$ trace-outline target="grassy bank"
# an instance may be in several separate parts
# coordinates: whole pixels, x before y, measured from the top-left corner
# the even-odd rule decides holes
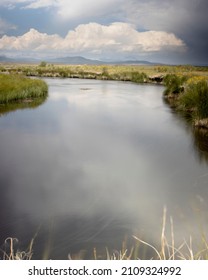
[[[181,75],[172,74],[165,76],[164,81],[166,88],[164,95],[170,105],[174,107],[179,111],[187,115],[192,121],[194,125],[199,127],[208,128],[208,78],[204,76]]]
[[[5,74],[0,74],[0,104],[5,104],[22,101],[25,102],[30,102],[37,98],[47,97],[48,88],[47,85],[44,81],[35,79],[31,79],[27,77],[25,77],[21,75],[13,74],[9,75]]]
[[[18,92],[22,92],[22,98],[20,95],[20,99],[24,99],[25,94],[31,97],[35,94],[41,94],[46,92],[46,86],[40,81],[29,80],[30,85],[23,89],[19,89],[21,84],[18,80],[17,75],[31,76],[36,77],[48,77],[71,78],[97,79],[104,80],[128,81],[138,83],[147,83],[164,84],[166,88],[164,95],[169,104],[177,110],[184,113],[190,117],[194,125],[208,130],[208,67],[199,67],[187,65],[176,66],[156,65],[57,65],[45,63],[38,64],[0,64],[0,73],[6,73],[11,75],[14,87],[18,88]],[[12,101],[14,92],[12,86],[7,86],[8,95]],[[0,102],[7,102],[7,97],[0,97]],[[35,86],[31,85],[36,82]],[[15,90],[15,94],[17,94],[17,90]]]
[[[142,82],[162,82],[163,78],[168,74],[195,75],[199,75],[208,77],[208,67],[196,67],[187,65],[181,66],[142,65],[70,65],[44,64],[10,64],[0,64],[0,73],[21,74],[26,76],[45,77],[62,77],[75,78],[96,79],[121,80],[125,81]]]

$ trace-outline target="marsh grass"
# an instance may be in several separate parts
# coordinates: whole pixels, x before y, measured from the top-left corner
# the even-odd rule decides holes
[[[179,97],[179,106],[193,112],[195,112],[195,117],[197,117],[201,119],[207,118],[208,116],[208,83],[204,78],[202,79],[195,79],[191,78],[187,83],[186,89],[184,93]]]
[[[170,216],[168,224],[167,217],[167,211],[164,207],[162,222],[161,232],[159,245],[156,246],[142,239],[137,236],[133,236],[135,243],[129,250],[124,242],[121,250],[110,254],[108,249],[106,249],[106,259],[113,260],[133,260],[140,259],[163,260],[204,260],[208,259],[208,243],[205,235],[202,231],[200,246],[196,246],[193,242],[191,235],[188,240],[184,239],[179,244],[175,239],[173,218]],[[151,255],[151,257],[144,257],[143,252],[146,246],[146,253],[148,250],[148,256]],[[95,251],[95,259],[97,259],[96,250]],[[167,235],[170,237],[168,239]],[[168,230],[169,234],[167,234]]]
[[[207,122],[208,116],[208,77],[203,75],[197,75],[197,76],[190,74],[186,75],[172,74],[167,74],[164,78],[164,85],[167,87],[164,91],[164,97],[169,105],[177,111],[180,111],[189,121],[190,119],[194,126],[201,127],[208,129],[208,120]]]
[[[207,81],[203,80],[205,81],[200,81],[197,85],[198,97],[197,108],[197,112],[200,119],[203,119],[208,118],[208,85]]]
[[[191,235],[188,240],[182,240],[182,242],[178,244],[176,244],[174,232],[174,226],[172,217],[171,216],[169,221],[170,233],[170,238],[168,238],[166,234],[167,228],[167,212],[166,208],[164,208],[162,225],[160,241],[160,245],[158,248],[150,243],[147,242],[143,240],[136,236],[134,236],[135,240],[150,248],[151,249],[153,253],[153,258],[151,259],[160,260],[193,260],[208,259],[208,244],[206,238],[204,234],[202,234],[202,249],[194,249],[195,246],[194,246]]]
[[[9,237],[5,241],[5,247],[8,248],[3,251],[2,252],[3,257],[1,258],[4,260],[31,260],[33,255],[33,247],[34,239],[32,239],[28,247],[25,251],[22,251],[18,249],[15,249],[15,243],[19,242],[18,241],[18,239]]]
[[[110,260],[136,260],[140,259],[161,260],[204,260],[208,259],[208,243],[206,239],[206,235],[202,232],[200,246],[195,244],[194,243],[191,235],[188,240],[184,239],[180,243],[176,242],[174,231],[174,226],[173,219],[171,216],[168,223],[167,216],[167,211],[164,207],[162,222],[161,231],[160,238],[159,236],[160,241],[158,247],[142,239],[135,235],[132,237],[135,241],[134,245],[129,248],[126,241],[123,242],[121,251],[115,251],[112,253],[108,252],[111,250],[106,249],[106,254],[105,259]],[[98,255],[96,249],[94,249],[94,259],[98,259]],[[144,256],[144,252],[148,252],[148,255]]]
[[[166,65],[111,65],[107,64],[103,65],[74,65],[52,64],[45,62],[43,67],[41,62],[38,66],[38,64],[22,64],[0,63],[0,72],[4,73],[4,72],[12,74],[17,73],[21,73],[28,76],[61,76],[63,75],[69,77],[75,75],[83,75],[87,76],[88,74],[96,78],[102,78],[102,76],[106,76],[110,75],[112,77],[125,77],[125,75],[129,76],[129,72],[130,73],[136,72],[143,73],[148,76],[155,75],[163,75],[174,74],[181,75],[204,76],[208,76],[208,67],[200,67],[189,65],[178,65],[176,66]]]
[[[0,104],[7,104],[12,102],[16,102],[21,100],[25,100],[37,98],[46,97],[47,95],[48,89],[47,85],[44,81],[36,79],[32,79],[25,77],[21,75],[11,74],[10,75],[4,74],[0,74]]]
[[[110,248],[105,248],[105,254],[100,255],[96,248],[93,249],[92,258],[94,260],[106,259],[107,260],[136,260],[140,259],[161,260],[208,260],[208,242],[205,234],[202,230],[201,236],[200,245],[195,245],[191,236],[190,236],[188,240],[182,238],[181,242],[176,241],[174,230],[174,225],[173,218],[170,216],[168,221],[167,216],[167,210],[165,206],[163,213],[160,236],[158,238],[159,241],[157,246],[152,244],[151,243],[140,238],[136,235],[132,236],[134,241],[129,247],[127,240],[128,239],[124,239],[120,250],[115,250],[114,249],[112,253]],[[2,250],[2,260],[28,260],[32,259],[33,255],[33,246],[36,235],[31,241],[28,247],[25,251],[20,251],[19,249],[15,249],[15,244],[18,240],[14,238],[8,238],[4,241],[7,249]],[[84,259],[84,251],[81,250],[79,253],[72,255],[68,255],[68,260],[79,260]],[[144,255],[144,252],[148,252],[148,257]]]
[[[184,91],[184,84],[188,78],[187,76],[182,75],[171,74],[169,74],[164,77],[164,84],[166,87],[165,92],[164,90],[164,95],[172,94],[177,95]]]

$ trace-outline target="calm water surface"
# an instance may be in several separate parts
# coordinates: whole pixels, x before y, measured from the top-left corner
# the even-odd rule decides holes
[[[49,85],[49,98],[43,105],[35,109],[18,110],[0,117],[0,246],[8,236],[19,238],[19,246],[24,248],[35,235],[34,258],[66,259],[68,255],[75,256],[81,252],[82,257],[90,258],[95,246],[100,255],[107,246],[110,250],[120,250],[123,239],[131,242],[133,234],[155,245],[160,241],[160,233],[164,206],[167,206],[167,216],[173,216],[176,241],[181,242],[190,234],[199,241],[202,231],[207,232],[208,167],[207,162],[200,157],[192,132],[185,121],[176,116],[162,100],[163,87],[119,82],[69,79],[45,79]]]

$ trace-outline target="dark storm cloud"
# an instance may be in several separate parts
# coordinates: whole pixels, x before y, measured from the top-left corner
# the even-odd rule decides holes
[[[198,61],[203,64],[204,63],[208,63],[208,23],[207,15],[208,7],[208,2],[205,0],[201,0],[201,1],[191,1],[190,3],[195,2],[195,4],[190,11],[187,21],[182,22],[181,27],[182,28],[178,28],[177,33],[178,35],[183,37],[189,47],[189,59],[193,61],[193,62]],[[189,6],[189,2],[188,0],[187,0],[185,1]]]
[[[208,56],[207,52],[208,46],[208,26],[207,22],[208,0],[165,0],[167,1],[159,0],[148,0],[144,1],[134,0],[130,1],[130,3],[126,5],[127,17],[129,21],[135,24],[137,28],[151,30],[161,30],[173,33],[184,41],[188,48],[187,53],[184,58],[188,61],[192,62],[208,63]]]

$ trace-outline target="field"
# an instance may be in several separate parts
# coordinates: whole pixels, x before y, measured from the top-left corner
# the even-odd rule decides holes
[[[42,63],[38,64],[22,64],[2,63],[0,66],[0,72],[15,73],[21,73],[27,76],[60,77],[64,77],[104,79],[127,80],[131,80],[135,73],[144,73],[147,78],[143,80],[148,82],[155,81],[155,77],[163,77],[168,74],[172,74],[194,76],[199,76],[208,77],[208,67],[199,67],[188,65],[175,66],[157,65],[63,65]]]

